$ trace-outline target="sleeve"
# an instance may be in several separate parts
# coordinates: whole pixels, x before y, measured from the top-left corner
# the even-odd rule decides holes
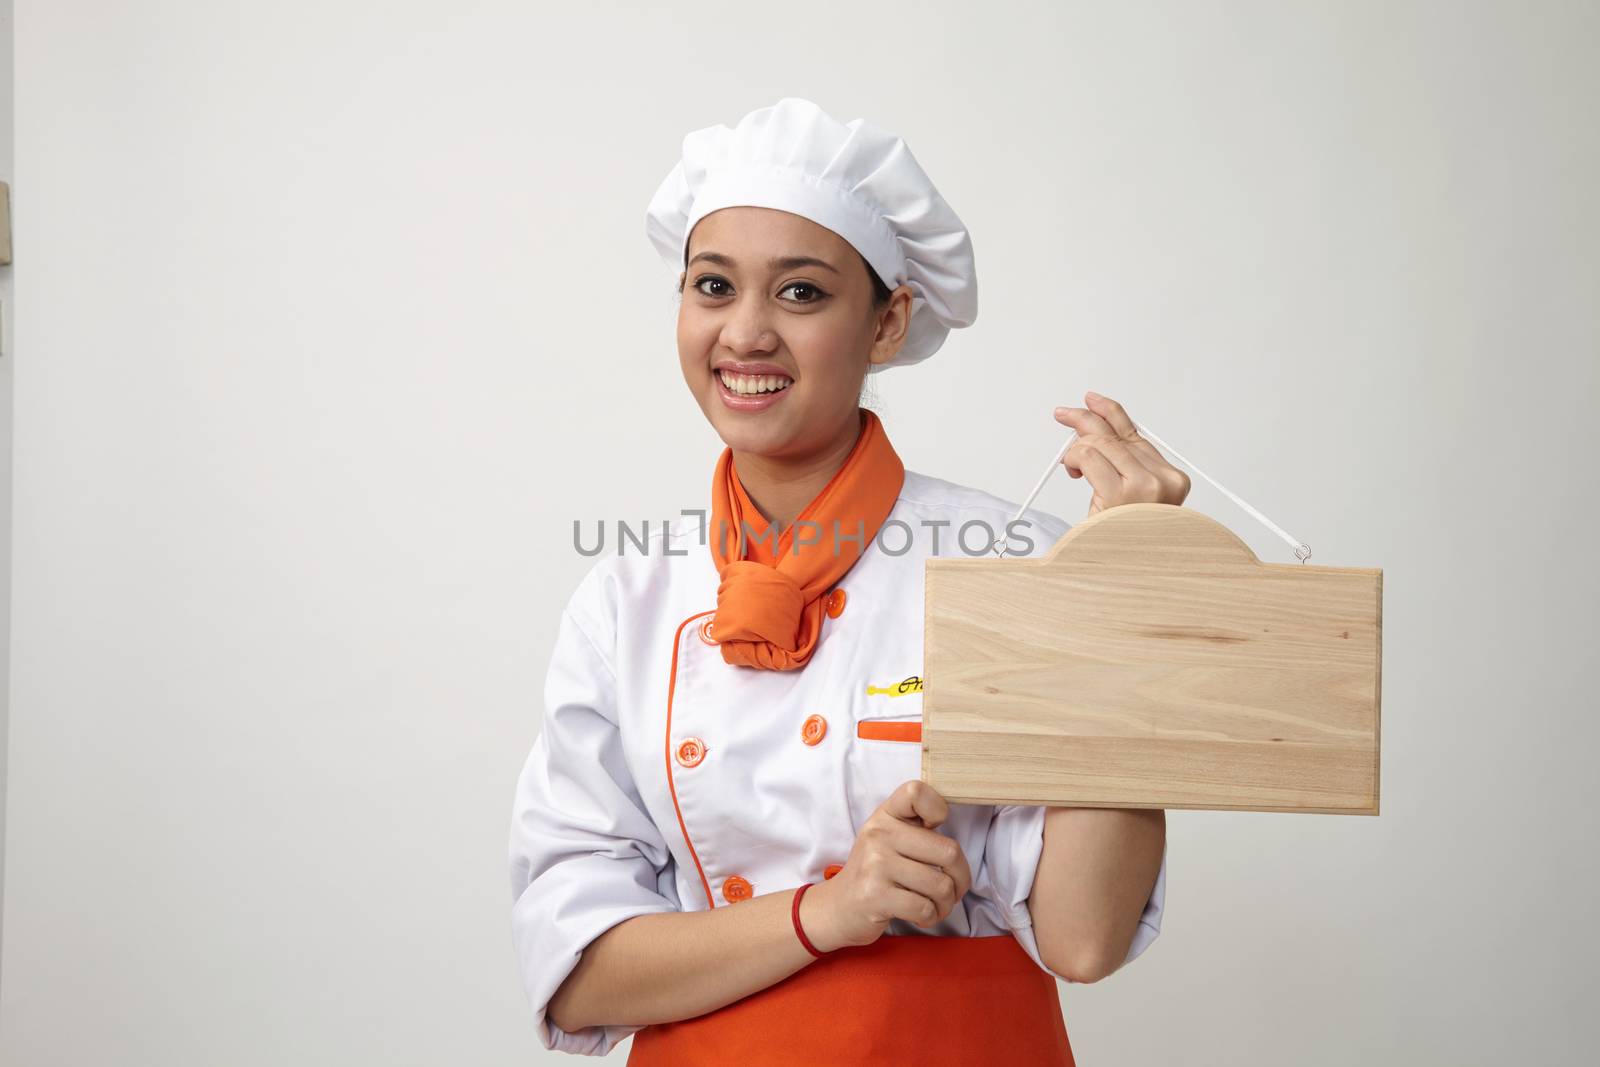
[[[1043,969],[1065,982],[1074,981],[1048,968],[1041,958],[1027,903],[1042,853],[1045,807],[1040,805],[1002,805],[996,807],[975,886],[1002,916],[1028,955]],[[1165,846],[1157,877],[1122,967],[1141,954],[1158,935],[1164,903],[1166,872]],[[1034,543],[1026,555],[1033,558],[1046,554],[1073,526],[1055,515],[1030,508],[1023,515],[1029,522],[1027,535]]]
[[[1048,967],[1041,959],[1027,901],[1031,892],[1042,853],[1045,807],[1037,805],[1004,805],[996,807],[980,868],[981,874],[975,879],[981,892],[993,902],[1026,952],[1039,966],[1063,981],[1074,981]],[[1165,844],[1157,877],[1122,966],[1139,956],[1159,934],[1164,902],[1167,860]]]
[[[563,613],[545,687],[543,724],[517,781],[510,834],[511,925],[521,976],[545,1048],[586,1055],[603,1055],[642,1026],[590,1026],[568,1034],[547,1018],[548,1004],[587,946],[606,930],[636,915],[680,910],[669,848],[647,813],[625,763],[617,716],[615,675],[611,662],[589,632],[570,603]]]

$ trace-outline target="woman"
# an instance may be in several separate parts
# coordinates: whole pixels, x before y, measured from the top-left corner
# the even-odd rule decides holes
[[[977,313],[970,237],[901,141],[859,120],[842,125],[805,99],[786,98],[727,127],[696,130],[647,211],[647,233],[679,279],[678,349],[686,384],[724,443],[705,513],[687,512],[638,551],[601,558],[565,607],[547,682],[544,722],[518,783],[511,839],[514,941],[545,1047],[598,1055],[635,1033],[630,1064],[986,1063],[1072,1064],[1055,981],[1093,982],[1140,954],[1158,934],[1165,887],[1165,812],[949,804],[919,779],[923,568],[928,556],[981,553],[1003,535],[1013,555],[1047,551],[1069,525],[1037,510],[1009,529],[1014,507],[993,495],[904,469],[876,415],[857,404],[867,373],[923,360]],[[1137,435],[1120,405],[1090,393],[1087,408],[1057,408],[1056,418],[1080,433],[1062,461],[1096,489],[1090,512],[1138,499],[1181,503],[1189,481]]]

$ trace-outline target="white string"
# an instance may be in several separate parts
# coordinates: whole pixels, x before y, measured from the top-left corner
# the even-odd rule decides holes
[[[1261,512],[1217,482],[1143,425],[1133,421],[1137,430],[1210,483],[1260,522],[1276,533],[1294,549],[1294,555],[1304,564],[1312,552],[1309,546],[1295,538],[1268,518]],[[1021,518],[1056,469],[1062,465],[1066,453],[1078,435],[1075,429],[1046,469],[1011,521],[1016,522]],[[1004,555],[1007,538],[1003,537],[995,541],[993,548],[997,554]]]

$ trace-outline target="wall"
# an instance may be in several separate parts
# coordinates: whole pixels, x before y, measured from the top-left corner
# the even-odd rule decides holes
[[[8,793],[6,752],[9,718],[11,606],[10,556],[12,517],[13,322],[15,317],[12,299],[11,266],[0,264],[0,560],[6,561],[0,568],[0,900],[4,897],[6,802]],[[13,183],[13,107],[14,99],[12,69],[13,12],[11,0],[0,0],[0,180]],[[3,910],[0,910],[0,947],[4,944]],[[0,989],[4,983],[4,972],[0,968]]]
[[[17,5],[16,348],[14,584],[0,1057],[7,1064],[537,1063],[541,1059],[509,948],[505,841],[513,781],[539,724],[541,682],[560,604],[588,564],[570,548],[572,519],[661,517],[700,502],[718,445],[676,376],[670,282],[643,235],[643,209],[688,132],[795,93],[902,133],[973,231],[982,282],[981,318],[928,364],[878,379],[879,410],[910,467],[1018,498],[1064,436],[1049,409],[1100,390],[1315,549],[1314,562],[1386,569],[1382,816],[1375,818],[1172,812],[1165,931],[1127,971],[1066,994],[1067,1023],[1084,1064],[1569,1063],[1591,1044],[1594,852],[1593,567],[1581,539],[1592,526],[1600,272],[1593,4],[815,4],[764,9],[638,5],[22,2]],[[1288,548],[1199,479],[1190,501],[1285,563]],[[1088,505],[1083,483],[1056,478],[1040,505],[1075,520]]]

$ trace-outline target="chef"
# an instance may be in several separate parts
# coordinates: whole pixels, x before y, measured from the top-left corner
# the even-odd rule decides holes
[[[728,126],[695,130],[647,208],[647,234],[677,279],[677,346],[686,386],[725,446],[710,472],[709,497],[636,547],[598,559],[562,611],[545,689],[542,726],[517,782],[510,839],[513,939],[538,1032],[545,1047],[599,1056],[633,1034],[629,1064],[1072,1064],[1056,983],[1097,981],[1142,953],[1159,933],[1165,886],[1165,812],[951,804],[920,780],[924,561],[931,556],[987,554],[998,537],[1012,556],[1045,553],[1069,526],[986,493],[905,468],[877,414],[859,405],[867,375],[927,359],[977,312],[971,237],[900,139],[860,119],[841,124],[808,100],[787,97]],[[1181,504],[1189,482],[1140,437],[1117,402],[1090,393],[1085,407],[1056,408],[1055,418],[1079,432],[1062,463],[1095,487],[1091,511],[1141,499]]]

